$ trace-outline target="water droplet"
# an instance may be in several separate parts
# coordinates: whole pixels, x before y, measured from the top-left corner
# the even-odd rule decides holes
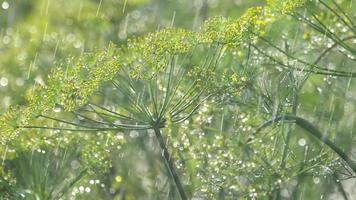
[[[7,10],[9,7],[10,6],[8,2],[6,1],[5,0],[2,4],[2,8],[5,10]]]
[[[24,84],[24,80],[21,78],[17,78],[16,81],[16,85],[19,86],[23,86]]]
[[[82,43],[80,40],[78,40],[74,42],[73,46],[78,49],[79,48],[81,48],[83,44]]]
[[[0,86],[5,87],[8,85],[8,79],[6,77],[2,77],[0,80]]]
[[[124,133],[120,132],[119,131],[116,135],[116,138],[119,140],[123,140],[124,138]]]
[[[61,107],[57,106],[54,108],[53,107],[53,111],[57,113],[61,112]]]
[[[80,165],[79,161],[75,160],[73,160],[70,164],[72,168],[73,169],[77,169],[81,166]]]
[[[91,191],[92,190],[88,187],[86,187],[85,190],[86,193],[90,193]]]
[[[139,135],[138,131],[132,130],[134,131],[130,131],[130,134],[129,134],[131,138],[135,138],[139,136]]]
[[[117,176],[116,175],[115,180],[117,183],[121,183],[122,179],[122,177],[121,176]]]
[[[301,146],[305,146],[306,144],[306,140],[303,138],[302,138],[298,140],[298,144]]]
[[[5,45],[10,43],[11,42],[11,38],[8,36],[4,36],[2,42],[3,40],[3,42]]]
[[[314,176],[313,181],[315,184],[319,184],[320,182],[320,178],[319,177],[315,177]]]
[[[84,192],[85,188],[82,186],[79,187],[79,192],[82,193]]]

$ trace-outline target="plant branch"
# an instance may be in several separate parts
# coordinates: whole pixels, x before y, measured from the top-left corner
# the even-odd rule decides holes
[[[306,120],[300,117],[292,115],[281,115],[283,116],[278,116],[273,119],[268,121],[263,124],[256,130],[255,135],[263,129],[277,122],[282,121],[291,121],[295,123],[316,138],[333,150],[336,154],[345,161],[355,174],[356,172],[356,162],[351,159],[345,152],[334,143],[323,135],[315,126]]]
[[[334,174],[335,181],[337,185],[339,191],[344,199],[345,200],[349,200],[348,195],[343,186],[341,182],[338,178],[338,175],[336,174]]]
[[[71,181],[66,185],[65,186],[65,187],[61,189],[53,199],[61,199],[61,197],[63,197],[68,190],[74,186],[77,182],[81,180],[87,172],[89,170],[86,168],[84,169]]]
[[[154,131],[157,139],[159,143],[160,147],[162,151],[162,156],[164,157],[165,161],[165,163],[177,187],[179,193],[182,200],[188,200],[188,198],[183,186],[177,173],[173,162],[169,153],[162,135],[160,129],[158,128],[154,128]]]

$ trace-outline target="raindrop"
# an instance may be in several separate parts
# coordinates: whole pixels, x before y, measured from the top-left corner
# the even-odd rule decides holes
[[[11,40],[12,39],[8,36],[4,36],[2,41],[3,41],[4,44],[9,44]]]
[[[88,187],[86,187],[85,190],[86,193],[90,193],[91,191],[92,190]]]
[[[117,139],[119,140],[123,140],[124,138],[124,134],[122,132],[118,132],[116,135]]]
[[[96,13],[96,16],[98,16],[102,3],[102,0],[100,0]]]
[[[8,85],[8,79],[6,77],[2,77],[0,80],[0,86],[5,87]]]
[[[127,0],[125,0],[124,3],[122,12],[125,13],[126,6],[127,4]]]
[[[61,107],[57,106],[54,108],[53,107],[53,111],[57,113],[61,112]]]
[[[315,177],[314,176],[313,181],[315,184],[319,184],[320,182],[320,178],[319,177]]]
[[[121,183],[122,179],[122,177],[121,176],[117,176],[116,175],[115,180],[117,183]]]
[[[298,140],[298,144],[301,146],[305,146],[306,144],[306,140],[303,138],[302,138]]]
[[[129,134],[131,138],[135,138],[139,136],[139,135],[138,131],[132,130],[134,131],[130,131],[130,134]]]
[[[85,189],[83,186],[80,186],[79,189],[80,193],[83,193]]]
[[[79,161],[75,160],[73,160],[70,164],[72,168],[73,169],[77,169],[81,166],[80,165]]]
[[[176,13],[176,11],[174,10],[171,22],[171,25],[169,26],[173,27],[175,19]]]
[[[35,82],[41,85],[44,85],[45,84],[43,78],[40,76],[36,76],[35,78]]]
[[[16,81],[16,85],[19,86],[23,86],[24,84],[24,80],[21,78],[17,78]]]
[[[2,8],[5,10],[7,10],[9,7],[10,6],[8,2],[6,1],[5,0],[2,4]]]
[[[78,193],[79,192],[77,187],[73,187],[73,191],[72,189],[73,193]]]
[[[74,42],[73,46],[78,49],[78,48],[82,47],[82,42],[79,40],[78,40]]]

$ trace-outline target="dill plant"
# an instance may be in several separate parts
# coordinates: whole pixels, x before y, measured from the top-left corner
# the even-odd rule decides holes
[[[324,56],[340,46],[336,62],[345,58],[352,63],[355,49],[347,42],[353,33],[354,26],[345,11],[335,2],[286,1],[270,0],[265,7],[251,8],[237,20],[218,17],[207,20],[199,31],[189,31],[184,29],[168,28],[128,41],[127,45],[116,47],[115,45],[63,61],[60,67],[54,69],[45,86],[37,86],[27,95],[28,106],[14,108],[1,116],[1,143],[6,148],[17,143],[23,131],[59,131],[63,134],[68,131],[79,136],[72,139],[76,142],[88,140],[87,147],[80,154],[89,172],[106,171],[111,167],[109,160],[110,149],[120,146],[124,141],[117,138],[116,132],[140,134],[154,133],[167,169],[179,195],[171,195],[180,199],[197,198],[232,199],[265,197],[270,199],[297,198],[300,185],[306,182],[305,177],[320,175],[336,178],[337,171],[355,173],[355,162],[350,156],[315,125],[300,116],[311,118],[313,114],[304,109],[302,90],[311,79],[319,82],[318,74],[329,77],[353,78],[353,71],[323,67],[319,64],[328,61]],[[298,129],[293,123],[299,126],[311,136],[310,140],[317,139],[308,146],[297,140],[293,133],[302,134],[303,130]],[[329,30],[324,23],[332,24],[339,20],[343,25],[346,40],[338,33]],[[272,33],[277,25],[286,27],[283,38],[274,38]],[[327,42],[316,47],[312,38],[322,35]],[[89,149],[97,137],[104,149]],[[314,46],[306,52],[299,52],[308,41]],[[69,187],[65,186],[53,196],[64,196]],[[102,152],[104,160],[95,159],[97,152]],[[313,55],[319,55],[314,62],[305,61]],[[264,129],[273,125],[272,129],[264,134]],[[66,112],[57,114],[53,110],[59,109]],[[322,5],[327,12],[318,11]],[[298,143],[303,144],[304,149],[298,148]],[[329,114],[329,119],[331,122],[334,114]],[[83,177],[81,173],[74,181]],[[312,15],[312,21],[306,14]],[[320,20],[318,13],[325,21]]]

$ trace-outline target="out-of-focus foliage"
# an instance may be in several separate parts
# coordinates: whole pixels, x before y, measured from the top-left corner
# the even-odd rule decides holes
[[[351,17],[356,7],[349,1],[308,1],[272,0],[265,2],[239,0],[222,2],[213,0],[179,1],[130,0],[124,1],[94,1],[90,0],[66,1],[2,1],[0,16],[1,33],[0,50],[0,86],[3,112],[0,119],[2,165],[0,183],[1,199],[184,199],[175,178],[176,170],[188,198],[196,199],[245,199],[352,198],[352,183],[344,181],[355,177],[355,161],[352,156],[354,139],[352,132],[354,119],[353,79],[355,75],[351,67],[355,62],[355,39],[356,29]],[[313,124],[301,126],[294,120],[286,120],[283,115],[302,116]],[[172,157],[168,158],[161,146],[165,144]],[[314,134],[323,134],[318,139]],[[176,166],[169,166],[171,160]]]

